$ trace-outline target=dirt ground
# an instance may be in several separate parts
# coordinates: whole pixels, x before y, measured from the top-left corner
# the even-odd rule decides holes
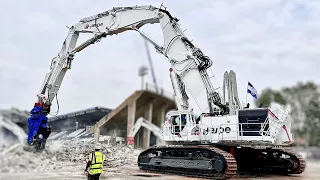
[[[85,164],[82,164],[70,162],[61,164],[61,168],[48,172],[43,173],[39,172],[35,174],[29,173],[19,173],[19,170],[17,169],[16,173],[0,173],[0,180],[56,180],[85,180],[86,178],[83,171]],[[154,174],[144,173],[140,171],[136,165],[126,165],[119,168],[104,168],[105,173],[101,176],[100,180],[177,180],[175,179],[184,180],[191,180],[196,178],[189,178],[181,176],[177,176],[160,174]],[[255,179],[264,180],[319,180],[320,178],[320,162],[308,161],[306,171],[300,175],[292,176],[279,176],[252,177],[247,177],[241,176],[233,179],[252,180],[257,180]],[[196,180],[201,180],[200,178]]]

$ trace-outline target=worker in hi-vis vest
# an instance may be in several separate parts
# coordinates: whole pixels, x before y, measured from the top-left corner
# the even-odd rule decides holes
[[[99,180],[100,175],[103,173],[103,164],[106,159],[106,156],[100,152],[101,146],[100,142],[95,145],[95,151],[90,153],[88,162],[85,170],[85,174],[88,178],[88,180]]]

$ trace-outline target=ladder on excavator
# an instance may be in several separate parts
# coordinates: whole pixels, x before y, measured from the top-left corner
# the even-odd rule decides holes
[[[290,112],[291,112],[291,108],[289,107],[287,107],[285,111],[282,113],[280,118],[275,115],[269,108],[268,111],[268,116],[263,124],[261,129],[260,131],[260,135],[265,136],[270,136],[274,142],[280,133],[282,127],[283,128],[285,122],[288,117]]]

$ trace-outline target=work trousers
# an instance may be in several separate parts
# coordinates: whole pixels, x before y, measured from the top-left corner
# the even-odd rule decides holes
[[[98,174],[92,175],[88,174],[88,180],[99,180],[100,174]]]

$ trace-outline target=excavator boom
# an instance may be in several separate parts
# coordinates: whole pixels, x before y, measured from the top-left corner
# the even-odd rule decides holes
[[[50,112],[50,107],[60,88],[63,79],[68,69],[70,69],[76,53],[108,36],[118,34],[130,30],[136,31],[152,44],[154,45],[155,49],[166,57],[171,65],[171,72],[175,78],[171,79],[175,85],[174,90],[177,104],[180,106],[177,108],[185,110],[189,108],[188,101],[188,97],[184,89],[186,87],[197,102],[201,111],[206,112],[212,112],[215,105],[222,109],[222,113],[226,113],[227,107],[221,103],[221,100],[218,94],[214,89],[209,79],[206,69],[210,67],[212,62],[209,58],[203,54],[201,50],[190,42],[181,29],[177,18],[174,18],[166,9],[149,6],[134,6],[130,7],[115,7],[112,9],[92,16],[83,18],[76,24],[70,27],[68,35],[64,41],[60,52],[53,59],[50,66],[50,70],[46,75],[37,97],[38,98],[31,112],[32,116],[29,119],[29,134],[28,143],[32,144],[37,135],[39,127],[48,128],[46,117]],[[155,23],[160,24],[163,33],[164,41],[164,45],[159,45],[139,29],[146,24],[153,24]],[[76,46],[80,33],[90,33],[95,36]]]

